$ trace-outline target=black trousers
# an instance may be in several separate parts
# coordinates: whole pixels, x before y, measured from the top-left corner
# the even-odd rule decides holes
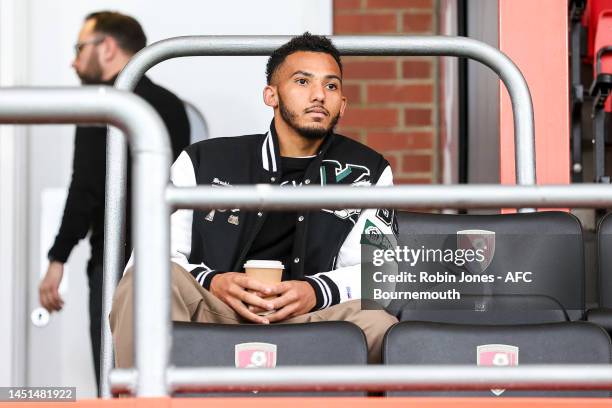
[[[93,353],[93,358],[98,395],[99,396],[101,345],[102,330],[101,325],[102,303],[103,281],[103,266],[89,263],[87,269],[89,288],[89,305],[90,333],[91,345]]]

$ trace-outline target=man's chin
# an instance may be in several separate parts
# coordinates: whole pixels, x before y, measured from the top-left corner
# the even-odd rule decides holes
[[[323,126],[307,126],[303,127],[300,127],[298,130],[301,136],[311,140],[319,140],[325,137],[330,131],[330,129]]]

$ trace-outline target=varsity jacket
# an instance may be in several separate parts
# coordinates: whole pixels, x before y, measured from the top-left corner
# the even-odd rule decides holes
[[[362,233],[372,237],[398,233],[394,211],[383,209],[349,209],[337,210],[323,209],[319,211],[298,210],[295,217],[296,226],[291,259],[292,279],[306,280],[313,288],[317,296],[314,311],[360,297],[361,285],[360,266]],[[250,248],[267,215],[266,211],[242,211],[238,209],[219,209],[207,211],[179,209],[171,215],[171,260],[189,271],[204,288],[209,289],[212,278],[217,274],[228,271],[241,272]],[[248,184],[279,184],[282,172],[278,139],[272,124],[268,133],[206,140],[186,147],[171,168],[171,182],[178,187],[209,185],[222,188]],[[343,184],[358,187],[392,185],[392,172],[388,162],[377,152],[349,138],[336,134],[329,134],[324,140],[316,156],[307,167],[301,186],[287,188],[306,188],[313,185]]]

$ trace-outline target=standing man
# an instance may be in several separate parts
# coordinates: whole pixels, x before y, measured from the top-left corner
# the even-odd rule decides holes
[[[79,126],[76,130],[72,178],[60,228],[52,248],[48,251],[49,267],[39,287],[40,304],[50,311],[60,311],[64,303],[58,291],[63,276],[64,266],[73,248],[90,230],[91,256],[88,264],[90,331],[96,378],[99,385],[100,361],[104,227],[106,151],[107,127]],[[83,84],[100,84],[112,86],[119,73],[134,54],[146,46],[146,37],[140,24],[132,17],[115,12],[102,11],[90,14],[85,19],[74,48],[76,54],[72,65]],[[174,94],[143,77],[136,87],[134,92],[152,105],[162,118],[170,136],[175,159],[184,147],[189,144],[190,132],[188,120],[183,102]],[[131,250],[129,229],[128,227],[126,253]],[[128,203],[127,226],[130,227]]]
[[[361,310],[361,242],[363,234],[381,237],[398,233],[394,211],[370,209],[271,211],[250,212],[237,209],[223,209],[208,211],[180,209],[171,215],[172,320],[231,324],[242,323],[271,324],[342,320],[354,323],[364,331],[368,345],[370,363],[380,363],[383,335],[398,320],[383,310]],[[381,154],[355,141],[334,133],[334,128],[346,109],[347,101],[342,89],[342,67],[339,52],[327,38],[306,33],[295,38],[272,53],[267,66],[267,85],[263,91],[263,102],[273,110],[273,119],[268,133],[208,140],[191,145],[181,154],[172,167],[172,182],[179,187],[209,185],[230,189],[232,185],[265,183],[282,186],[290,195],[293,188],[306,188],[310,185],[348,185],[357,188],[392,185],[391,167]],[[113,333],[117,367],[124,368],[133,365],[132,270],[130,266],[118,285],[110,318]],[[245,275],[242,268],[246,260],[280,260],[285,267],[281,284],[267,284]]]

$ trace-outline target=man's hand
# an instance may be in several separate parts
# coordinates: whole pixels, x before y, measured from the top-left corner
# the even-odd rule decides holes
[[[39,286],[39,300],[41,305],[50,312],[61,310],[64,304],[64,302],[59,293],[59,287],[63,276],[64,268],[64,264],[57,261],[51,261],[49,264],[48,269]]]
[[[316,296],[314,290],[310,284],[304,281],[285,281],[278,284],[270,294],[280,296],[270,302],[274,305],[272,309],[277,309],[274,313],[267,315],[266,318],[271,322],[283,321],[283,320],[310,312],[316,304]]]
[[[274,289],[274,285],[265,284],[251,277],[247,276],[243,273],[235,272],[227,272],[213,276],[210,286],[210,292],[231,307],[240,315],[246,319],[256,323],[269,324],[269,319],[265,316],[260,316],[249,310],[249,306],[254,306],[262,310],[274,310],[274,305],[269,301],[265,300],[257,294],[247,291],[248,290],[260,293],[269,296],[273,294]]]

